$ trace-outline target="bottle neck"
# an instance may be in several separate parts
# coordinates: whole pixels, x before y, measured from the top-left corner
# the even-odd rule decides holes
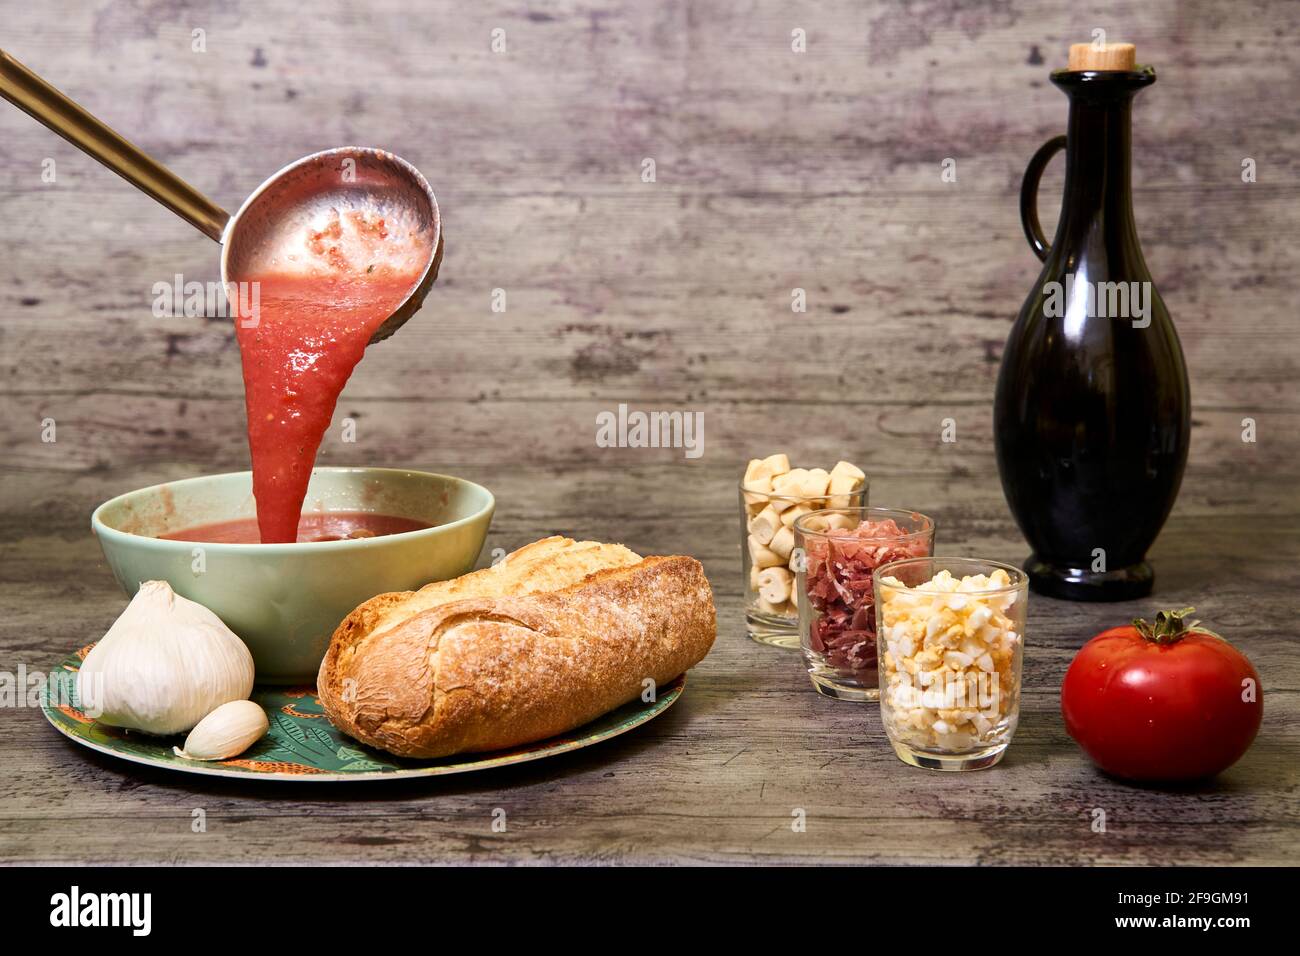
[[[1147,67],[1126,71],[1054,71],[1051,82],[1069,96],[1070,108],[1067,136],[1065,193],[1055,247],[1066,250],[1101,241],[1110,250],[1129,248],[1140,255],[1133,215],[1130,177],[1131,107],[1135,94],[1155,82],[1155,71]]]
[[[1071,97],[1067,135],[1066,172],[1059,239],[1100,231],[1108,238],[1137,242],[1131,195],[1131,96],[1099,97],[1076,94]]]

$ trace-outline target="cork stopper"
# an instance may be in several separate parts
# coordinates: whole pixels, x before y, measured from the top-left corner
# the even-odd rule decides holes
[[[1067,71],[1134,71],[1136,61],[1135,46],[1130,43],[1106,43],[1099,46],[1094,43],[1079,43],[1070,45]]]

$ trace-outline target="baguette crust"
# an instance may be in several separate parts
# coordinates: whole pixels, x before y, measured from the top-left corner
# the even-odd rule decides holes
[[[499,577],[448,588],[417,603],[412,593],[383,595],[359,607],[337,630],[319,674],[318,693],[330,719],[343,731],[365,743],[401,756],[427,758],[513,747],[569,731],[641,695],[648,679],[660,687],[700,661],[711,647],[717,630],[711,591],[700,564],[689,556],[655,557],[628,563],[637,557],[619,546],[599,545],[548,539],[514,553],[497,567],[475,574]],[[499,572],[531,548],[546,570]],[[580,570],[582,560],[607,566],[555,591],[544,588]],[[585,553],[578,563],[556,574],[557,563]],[[492,594],[493,589],[505,586],[516,594]],[[540,581],[544,589],[521,594]]]
[[[431,583],[414,592],[392,592],[380,595],[360,605],[344,622],[355,640],[399,622],[418,612],[453,600],[557,589],[570,585],[599,570],[635,564],[642,558],[623,546],[589,541],[580,542],[560,536],[552,536],[519,548],[491,567],[450,580]]]

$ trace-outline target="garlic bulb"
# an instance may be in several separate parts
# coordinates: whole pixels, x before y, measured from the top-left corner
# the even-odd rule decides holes
[[[105,724],[164,736],[189,730],[210,712],[228,701],[247,699],[253,689],[254,663],[247,647],[210,609],[175,594],[166,582],[146,581],[117,620],[84,659],[77,678],[78,695],[84,711]]]
[[[222,760],[241,754],[268,731],[269,723],[266,713],[260,705],[250,700],[236,700],[221,705],[206,716],[190,731],[183,748],[172,747],[178,757],[196,760]]]

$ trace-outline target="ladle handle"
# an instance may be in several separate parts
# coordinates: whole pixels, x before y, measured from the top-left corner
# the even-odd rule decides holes
[[[10,55],[0,49],[0,95],[193,225],[219,243],[230,215],[191,186],[25,67]]]

